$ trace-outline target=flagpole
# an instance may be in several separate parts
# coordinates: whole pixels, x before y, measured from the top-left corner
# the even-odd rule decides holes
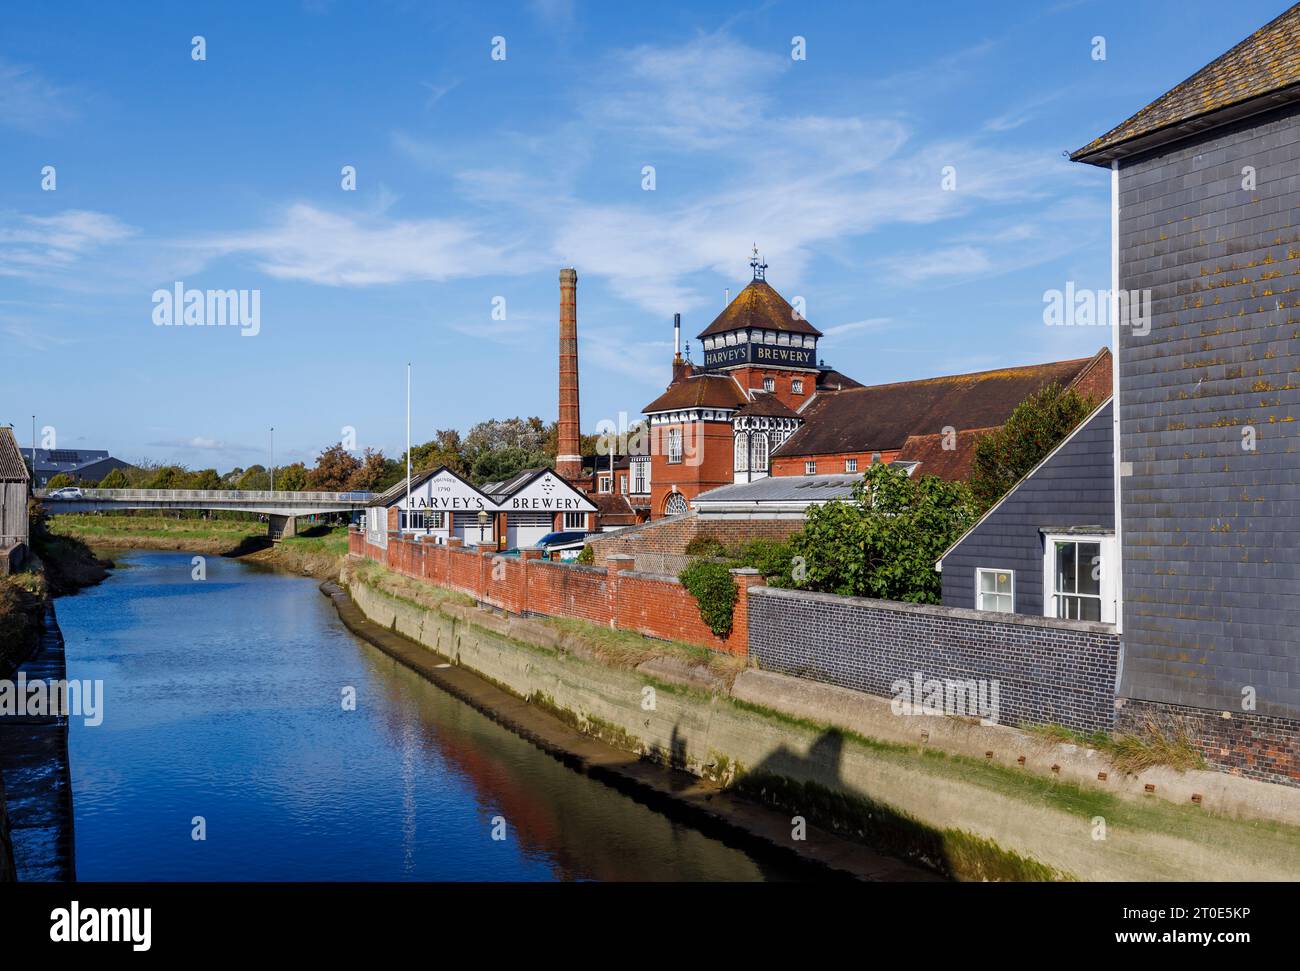
[[[411,378],[411,365],[408,361],[407,368],[406,432],[406,514],[409,526],[411,516],[411,448],[410,425],[410,400]]]

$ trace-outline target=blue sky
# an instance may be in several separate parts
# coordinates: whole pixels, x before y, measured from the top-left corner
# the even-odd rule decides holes
[[[691,340],[749,278],[749,247],[757,241],[777,290],[804,298],[827,362],[866,384],[1082,356],[1109,342],[1103,328],[1046,328],[1041,317],[1047,289],[1108,286],[1108,176],[1061,157],[1123,119],[1286,8],[1279,0],[1016,3],[564,3],[311,2],[10,5],[0,37],[0,418],[28,442],[31,415],[58,432],[58,444],[222,469],[264,461],[268,426],[276,426],[276,463],[311,458],[351,425],[359,443],[397,454],[404,446],[404,362],[414,362],[413,437],[514,414],[555,417],[558,269],[577,267],[584,431],[624,410],[633,416],[668,383],[673,312]],[[153,326],[151,294],[180,281],[193,288],[261,290],[261,331]],[[357,191],[341,189],[342,166],[356,166]],[[41,169],[56,167],[56,191],[41,190]],[[191,59],[192,36],[206,38],[206,61]],[[793,36],[806,37],[806,60],[791,59]],[[940,188],[946,165],[956,167],[956,191]],[[505,60],[492,60],[492,37],[505,37]],[[655,166],[655,191],[642,189],[644,165]],[[1093,37],[1105,37],[1106,60],[1092,59]],[[492,319],[493,298],[505,297],[506,320]]]

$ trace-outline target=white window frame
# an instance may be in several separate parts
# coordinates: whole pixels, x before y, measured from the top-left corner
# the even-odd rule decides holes
[[[1062,533],[1045,533],[1044,538],[1043,575],[1043,608],[1045,617],[1059,618],[1055,585],[1055,548],[1057,543],[1098,543],[1100,550],[1099,598],[1100,602],[1100,623],[1115,624],[1117,600],[1114,565],[1116,561],[1114,534]],[[1069,596],[1095,596],[1086,594],[1065,594]]]
[[[751,435],[750,446],[750,470],[756,472],[768,472],[769,446],[767,435],[761,432]]]
[[[1015,571],[1010,569],[998,568],[977,567],[975,571],[975,609],[989,612],[1006,613],[1016,613],[1015,577]],[[1010,577],[1010,589],[1009,594],[993,593],[992,596],[1010,596],[1010,610],[1002,611],[994,608],[984,607],[982,598],[984,594],[981,588],[981,575],[986,573],[1005,574]]]
[[[564,512],[563,525],[564,531],[587,531],[587,513],[583,512]]]
[[[734,437],[733,460],[733,471],[740,472],[749,471],[749,435],[744,432],[738,432]]]
[[[772,377],[763,377],[763,390],[767,392],[771,392],[775,391],[775,379]]]
[[[683,460],[682,441],[682,431],[680,427],[672,427],[667,430],[667,460],[668,464],[681,464]]]
[[[792,393],[798,395],[803,395],[803,381],[800,379],[792,379]]]
[[[598,494],[608,494],[612,492],[612,480],[609,474],[603,474],[598,477]]]
[[[681,493],[674,492],[669,495],[665,501],[665,515],[670,516],[683,514],[689,511],[689,503]],[[673,511],[671,507],[678,504],[680,507],[677,511]],[[674,500],[680,500],[680,503],[675,503]]]
[[[856,458],[845,458],[845,473],[855,473],[858,471]]]
[[[805,475],[816,475],[816,466],[817,464],[815,460],[805,460]]]
[[[648,461],[639,459],[632,462],[633,473],[632,480],[632,494],[637,495],[649,494],[650,490],[650,469]]]

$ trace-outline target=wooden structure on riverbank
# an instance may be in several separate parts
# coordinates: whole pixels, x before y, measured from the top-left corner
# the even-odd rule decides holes
[[[29,540],[28,500],[29,492],[29,475],[11,426],[1,426],[0,431],[0,576],[6,575],[23,563]]]

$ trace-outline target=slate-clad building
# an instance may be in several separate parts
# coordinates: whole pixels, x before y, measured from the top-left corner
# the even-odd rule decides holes
[[[1114,623],[1117,612],[1116,557],[1114,527],[1112,407],[1109,399],[1089,416],[944,554],[937,565],[942,574],[942,602],[946,606]]]
[[[1298,4],[1115,128],[1074,153],[1073,159],[1112,169],[1112,229],[1117,242],[1118,288],[1150,293],[1152,316],[1147,324],[1117,326],[1120,520],[1124,655],[1119,722],[1136,726],[1149,716],[1180,716],[1193,725],[1207,758],[1248,775],[1300,785],[1300,286],[1300,9]]]
[[[106,450],[86,449],[49,449],[37,448],[23,450],[24,458],[30,458],[34,451],[35,459],[33,473],[34,488],[44,488],[52,478],[61,473],[76,481],[87,482],[98,482],[115,469],[130,468],[130,464],[114,457]]]

